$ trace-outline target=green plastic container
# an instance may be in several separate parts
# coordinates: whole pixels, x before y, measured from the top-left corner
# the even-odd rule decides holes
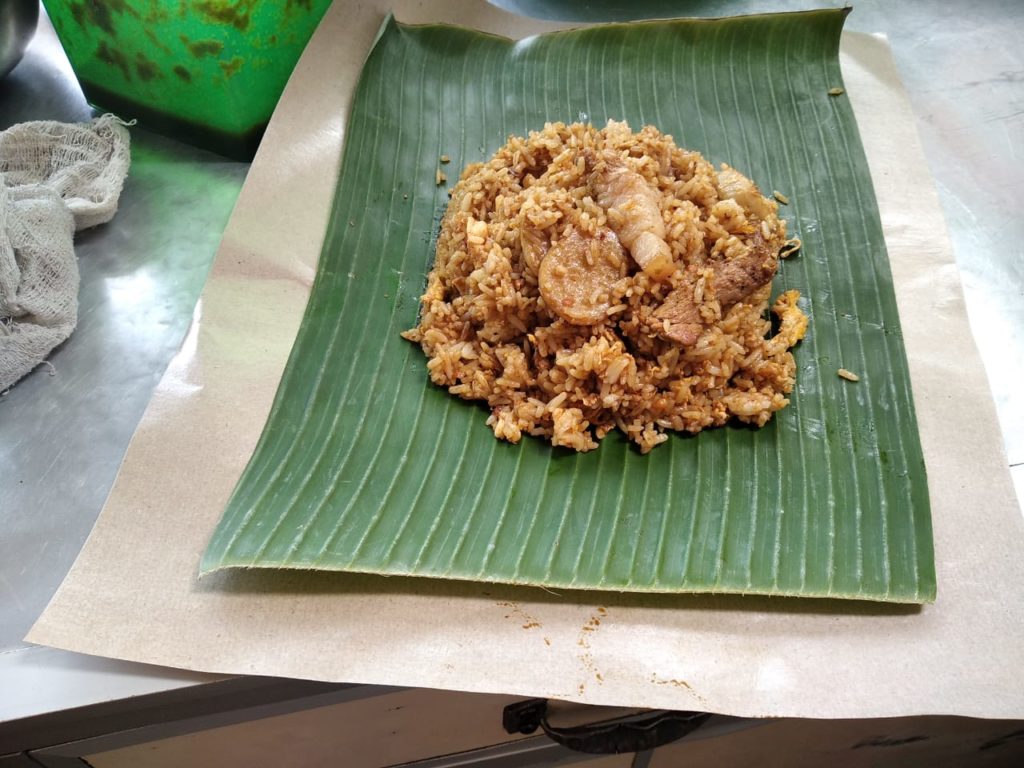
[[[252,158],[272,112],[300,54],[332,0],[42,0],[89,102],[100,109],[113,112],[125,119],[137,118],[140,126],[246,161]]]

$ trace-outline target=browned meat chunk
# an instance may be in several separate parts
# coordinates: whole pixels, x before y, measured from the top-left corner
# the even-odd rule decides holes
[[[777,268],[777,259],[773,256],[760,235],[756,233],[752,249],[745,255],[714,267],[713,287],[723,312],[772,280]],[[695,294],[697,279],[691,279],[671,292],[654,314],[658,335],[687,347],[694,344],[704,328]]]
[[[615,233],[603,228],[595,237],[581,235],[576,229],[567,237],[552,245],[541,262],[538,276],[540,293],[549,309],[567,322],[577,325],[590,325],[604,320],[612,304],[612,293],[615,283],[625,275],[625,255]]]

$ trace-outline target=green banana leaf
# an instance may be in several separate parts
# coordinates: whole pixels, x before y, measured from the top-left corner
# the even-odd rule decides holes
[[[621,591],[730,592],[921,602],[934,600],[935,579],[928,491],[891,274],[865,156],[848,98],[828,91],[842,86],[837,50],[845,11],[832,10],[733,18],[606,25],[545,35],[518,42],[452,26],[386,24],[365,64],[354,101],[333,212],[311,297],[265,430],[201,562],[202,573],[227,567],[324,569]],[[434,180],[440,155],[449,154],[453,179],[464,164],[485,159],[508,138],[556,120],[604,123],[610,118],[654,125],[715,163],[729,162],[768,190],[782,190],[791,202],[782,210],[805,245],[800,255],[784,262],[773,291],[798,288],[811,321],[808,337],[795,351],[799,378],[789,406],[761,430],[731,426],[690,436],[678,435],[644,456],[613,431],[596,451],[579,455],[529,437],[516,446],[496,440],[485,423],[486,411],[430,384],[421,350],[398,335],[415,324],[438,226],[448,198]],[[837,377],[840,366],[860,374],[856,384]]]

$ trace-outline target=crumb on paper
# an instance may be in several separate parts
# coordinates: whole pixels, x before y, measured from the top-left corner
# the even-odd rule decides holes
[[[858,375],[844,368],[839,368],[837,372],[839,377],[852,382],[857,382],[861,379]]]
[[[840,87],[834,87],[828,90],[828,95],[833,97],[841,95],[845,93],[845,89]]]
[[[446,174],[439,170],[437,170],[436,175],[436,185],[440,186],[440,185],[444,184],[447,180]]]
[[[789,205],[789,198],[784,194],[776,190],[773,193],[773,197],[780,203],[784,205]]]
[[[440,157],[440,161],[442,164],[446,164],[450,162],[450,157],[446,154],[442,154]]]

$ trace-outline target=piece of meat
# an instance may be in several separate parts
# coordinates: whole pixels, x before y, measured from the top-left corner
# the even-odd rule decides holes
[[[523,228],[520,235],[520,246],[525,264],[534,272],[538,271],[541,263],[549,248],[549,244],[545,237],[537,231],[532,229]]]
[[[696,279],[688,279],[683,284],[672,291],[654,313],[654,329],[659,336],[684,346],[691,346],[696,342],[703,328],[698,306],[694,301]]]
[[[760,234],[756,232],[751,250],[741,257],[715,265],[713,283],[715,294],[723,312],[772,280],[777,268],[777,260],[772,254]],[[663,338],[687,346],[694,344],[704,328],[698,305],[695,301],[696,278],[690,279],[672,291],[654,313],[655,331]]]
[[[671,251],[664,238],[666,233],[660,209],[658,192],[640,174],[633,170],[613,151],[605,150],[599,153],[586,152],[584,158],[590,172],[589,181],[596,201],[606,212],[610,226],[645,274],[656,280],[665,281],[676,271]]]
[[[723,164],[720,170],[716,174],[717,186],[720,198],[734,200],[749,213],[763,220],[776,211],[777,207],[774,203],[763,196],[754,182],[730,166]]]
[[[621,244],[612,231],[602,228],[595,237],[585,236],[575,230],[567,237],[551,245],[540,264],[538,279],[540,293],[549,309],[567,322],[577,325],[590,325],[604,320],[612,304],[612,291],[616,282],[625,275],[626,260]]]
[[[759,234],[755,238],[755,245],[747,255],[724,263],[715,270],[715,279],[714,283],[716,296],[723,308],[729,308],[772,280],[777,270],[777,261],[768,250]]]

